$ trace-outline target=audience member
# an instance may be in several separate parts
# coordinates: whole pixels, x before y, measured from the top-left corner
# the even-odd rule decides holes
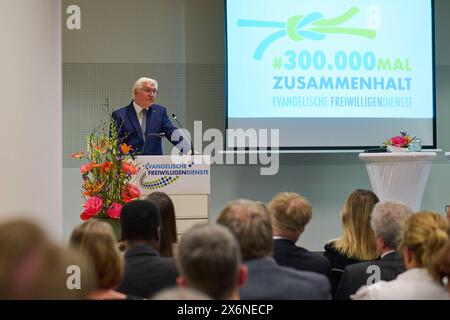
[[[230,202],[220,213],[217,222],[229,228],[237,238],[240,245],[242,257],[248,268],[248,276],[247,281],[240,290],[241,300],[287,299],[330,299],[330,285],[328,279],[324,276],[313,272],[301,271],[278,265],[272,257],[273,243],[270,218],[265,209],[259,204],[253,201],[243,199]]]
[[[159,292],[152,297],[152,300],[210,300],[212,299],[203,293],[191,288],[181,287],[176,287],[172,288],[165,289]]]
[[[312,215],[312,207],[310,203],[307,199],[296,193],[290,192],[284,192],[276,195],[271,201],[268,206],[272,224],[274,244],[274,258],[278,264],[296,269],[317,272],[329,277],[331,269],[329,260],[321,255],[311,252],[304,248],[296,246],[296,242],[311,219]]]
[[[95,278],[91,265],[78,254],[69,250],[65,250],[53,243],[39,226],[29,220],[18,219],[4,222],[0,225],[0,299],[31,299],[35,300],[48,299],[86,299],[90,291],[95,288]]]
[[[350,298],[355,299],[384,300],[387,299],[391,300],[404,299],[408,300],[441,299],[450,299],[447,290],[440,281],[436,281],[427,270],[431,262],[433,256],[448,242],[450,229],[447,219],[438,214],[430,212],[424,211],[408,217],[405,221],[401,234],[398,250],[402,252],[406,271],[398,276],[395,280],[389,281],[380,281],[375,284],[361,288]]]
[[[428,268],[430,272],[435,278],[437,280],[441,282],[447,286],[450,295],[450,285],[449,281],[450,275],[450,241],[448,241],[446,245],[438,252],[436,256],[434,256]]]
[[[412,214],[411,209],[406,205],[399,202],[388,201],[376,203],[372,212],[370,224],[375,234],[378,252],[382,258],[376,260],[348,265],[345,269],[338,288],[335,298],[339,300],[350,299],[350,295],[356,292],[361,286],[370,284],[369,281],[376,282],[380,280],[390,281],[394,279],[401,273],[405,271],[405,267],[401,255],[396,252],[398,241],[402,227],[406,218]]]
[[[178,275],[174,258],[161,257],[158,251],[160,239],[160,216],[157,207],[153,204],[144,200],[136,200],[126,204],[122,209],[121,216],[122,237],[127,243],[127,249],[125,253],[125,270],[123,280],[118,289],[119,292],[146,298],[165,288],[176,286],[176,279]]]
[[[242,264],[239,245],[236,239],[226,227],[219,225],[205,224],[196,226],[188,231],[181,240],[179,249],[178,268],[180,275],[177,280],[178,286],[193,288],[202,292],[214,299],[227,300],[239,300],[239,289],[245,281],[247,276],[247,267]]]
[[[92,219],[75,228],[72,233],[69,242],[69,246],[78,251],[93,263],[97,279],[97,288],[90,293],[89,297],[94,300],[133,299],[133,297],[129,297],[115,290],[122,279],[124,267],[122,257],[118,249],[114,232],[112,228],[108,223]]]
[[[363,261],[373,260],[378,257],[375,236],[373,231],[370,226],[370,215],[374,206],[379,200],[377,196],[372,192],[368,190],[357,189],[350,194],[341,212],[341,220],[343,228],[343,233],[341,237],[337,239],[329,241],[325,246],[325,251],[324,256],[328,258],[331,264],[332,271],[331,276],[332,295],[334,296],[344,270],[346,266]]]
[[[172,201],[169,196],[165,193],[161,192],[153,192],[144,199],[151,202],[159,209],[161,221],[161,236],[159,252],[164,257],[174,257],[174,246],[177,242],[177,236],[176,219],[174,206]]]

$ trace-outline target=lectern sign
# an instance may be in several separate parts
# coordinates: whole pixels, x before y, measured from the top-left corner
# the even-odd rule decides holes
[[[144,196],[156,191],[165,192],[169,194],[210,194],[210,166],[208,157],[202,156],[141,156],[136,158],[134,163],[137,167],[139,171],[135,176],[132,181],[141,190],[141,194]]]

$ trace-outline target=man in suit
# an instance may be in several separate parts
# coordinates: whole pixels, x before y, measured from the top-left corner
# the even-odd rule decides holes
[[[176,279],[178,275],[174,258],[161,257],[158,251],[160,236],[160,217],[159,212],[155,205],[145,200],[136,200],[126,204],[123,208],[121,214],[121,220],[122,236],[127,243],[127,249],[125,253],[125,269],[123,279],[117,290],[125,294],[148,298],[159,291],[163,289],[176,286]]]
[[[155,103],[155,99],[158,91],[158,85],[157,81],[149,78],[140,78],[135,83],[132,90],[133,99],[129,105],[115,110],[112,114],[112,118],[117,127],[119,142],[133,147],[132,151],[140,155],[162,155],[162,137],[165,136],[174,145],[175,145],[185,154],[190,153],[191,147],[187,141],[173,124],[167,114],[166,108]]]
[[[397,240],[399,237],[401,229],[406,218],[412,214],[411,208],[400,202],[387,201],[377,203],[374,207],[371,216],[371,226],[377,238],[377,247],[380,254],[380,259],[372,261],[363,262],[346,266],[335,296],[336,300],[345,300],[350,299],[350,295],[356,292],[362,285],[369,285],[381,280],[389,281],[394,279],[401,273],[405,271],[405,268],[402,257],[395,251],[397,246]]]
[[[330,299],[330,283],[326,277],[317,273],[305,271],[301,271],[278,265],[272,257],[273,244],[272,235],[272,229],[269,215],[262,205],[250,200],[240,199],[229,203],[221,212],[216,223],[227,226],[239,241],[242,258],[249,269],[247,280],[241,288],[240,293],[241,300],[279,300],[290,299],[294,300],[305,299]]]
[[[329,277],[331,272],[331,266],[329,260],[324,256],[311,252],[304,248],[296,246],[296,242],[304,231],[305,227],[312,217],[312,207],[310,203],[307,199],[296,193],[292,192],[283,192],[276,195],[271,201],[268,206],[272,223],[274,244],[274,258],[280,265],[293,268],[299,270],[303,270],[317,272]]]
[[[247,272],[247,267],[242,264],[240,251],[238,242],[228,228],[217,224],[204,224],[196,226],[188,231],[183,237],[179,245],[178,267],[180,274],[177,280],[178,286],[192,288],[200,291],[206,294],[213,299],[228,300],[239,300],[239,289],[246,280]]]

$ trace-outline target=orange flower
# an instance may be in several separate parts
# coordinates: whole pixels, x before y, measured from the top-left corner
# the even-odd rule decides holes
[[[101,171],[108,172],[109,172],[110,168],[111,170],[112,162],[108,161],[106,161],[102,164]]]
[[[122,164],[122,171],[125,173],[129,173],[131,175],[138,173],[138,169],[132,164],[128,162],[124,161]]]
[[[87,181],[86,180],[84,187],[85,191],[86,190],[83,194],[87,196],[92,196],[98,194],[105,184],[106,181],[103,181],[100,185],[97,181],[93,184],[92,184]]]
[[[108,151],[108,147],[110,146],[110,142],[106,139],[103,139],[99,141],[98,144],[95,144],[93,145],[95,150],[99,151],[99,152],[104,154],[105,153]]]
[[[87,220],[94,216],[103,218],[118,219],[120,215],[121,208],[125,202],[127,202],[140,197],[140,190],[128,183],[134,174],[138,173],[138,169],[131,161],[132,156],[131,152],[132,148],[124,143],[119,143],[117,127],[112,119],[108,128],[103,125],[98,132],[96,128],[91,134],[87,136],[87,148],[85,152],[71,154],[73,158],[82,159],[86,159],[89,163],[81,165],[80,170],[82,174],[82,192],[85,198],[88,198],[84,206],[85,209],[81,215],[81,219]]]
[[[71,157],[76,159],[80,159],[84,157],[85,155],[85,151],[83,150],[82,152],[78,153],[72,153]]]
[[[125,144],[127,143],[124,143],[120,145],[121,150],[123,155],[127,155],[132,149],[132,147],[127,145]]]
[[[112,162],[108,161],[103,162],[105,163],[96,164],[92,163],[91,166],[92,170],[94,168],[99,168],[100,172],[100,174],[104,174],[105,172],[109,172],[112,166]]]

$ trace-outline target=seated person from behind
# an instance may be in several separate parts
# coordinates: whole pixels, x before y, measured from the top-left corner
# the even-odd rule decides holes
[[[155,205],[145,200],[136,200],[125,204],[122,210],[120,219],[122,231],[122,237],[126,241],[127,247],[125,254],[125,270],[123,280],[117,290],[123,293],[148,298],[157,292],[163,289],[176,286],[176,279],[178,275],[174,258],[161,257],[158,251],[160,239],[160,217],[159,212]]]
[[[332,295],[334,296],[344,270],[347,265],[378,258],[375,235],[370,225],[370,216],[374,205],[380,200],[372,191],[359,189],[352,192],[345,203],[341,213],[341,220],[343,228],[343,233],[341,237],[337,239],[329,241],[325,246],[325,251],[324,256],[328,258],[331,264],[332,271],[330,280],[332,288]]]
[[[442,283],[447,286],[448,292],[450,296],[450,239],[443,248],[438,252],[436,256],[434,256],[429,266],[427,267],[429,271],[437,281]]]
[[[278,265],[272,256],[273,248],[272,229],[269,216],[264,207],[253,201],[242,199],[231,202],[220,212],[217,223],[229,228],[238,240],[240,246],[242,258],[249,269],[247,280],[241,288],[240,293],[241,300],[287,299],[291,300],[304,299],[330,299],[330,285],[328,279],[324,276],[314,272],[302,271]]]
[[[180,273],[177,282],[180,287],[186,287],[196,289],[214,299],[229,300],[239,300],[239,289],[246,280],[247,272],[247,267],[242,264],[239,244],[229,229],[223,226],[215,224],[205,224],[196,226],[189,230],[182,238],[180,244],[178,262],[178,268]]]
[[[380,281],[375,284],[361,287],[351,298],[358,300],[439,300],[443,299],[447,300],[450,298],[447,289],[440,281],[433,277],[432,273],[428,270],[433,258],[446,244],[449,240],[450,227],[447,219],[438,214],[426,211],[422,211],[410,216],[406,219],[402,229],[398,249],[402,253],[406,271],[397,276],[397,278],[391,281]]]
[[[394,279],[401,273],[405,271],[405,268],[401,254],[396,252],[401,229],[406,218],[413,214],[410,208],[404,204],[399,202],[386,201],[377,203],[374,208],[371,215],[371,226],[376,236],[377,246],[381,258],[376,260],[364,262],[348,265],[345,269],[336,294],[335,299],[339,300],[350,299],[350,295],[356,292],[361,286],[381,280],[389,281]]]
[[[310,203],[307,199],[296,193],[290,192],[284,192],[276,195],[271,201],[268,206],[272,224],[274,244],[274,258],[280,265],[296,269],[317,272],[329,277],[331,269],[329,260],[321,255],[311,252],[304,248],[296,246],[296,242],[299,238],[312,216],[312,208]]]
[[[177,236],[176,217],[175,212],[174,205],[170,197],[166,193],[162,192],[153,192],[144,199],[152,203],[159,209],[161,221],[161,237],[159,251],[162,257],[172,257],[176,256],[176,250]]]
[[[72,233],[69,242],[70,247],[77,250],[93,263],[95,269],[97,288],[90,293],[89,298],[96,300],[106,300],[134,299],[138,297],[127,296],[115,290],[121,281],[123,273],[123,259],[118,249],[114,232],[111,226],[105,222],[92,219],[75,228]]]

